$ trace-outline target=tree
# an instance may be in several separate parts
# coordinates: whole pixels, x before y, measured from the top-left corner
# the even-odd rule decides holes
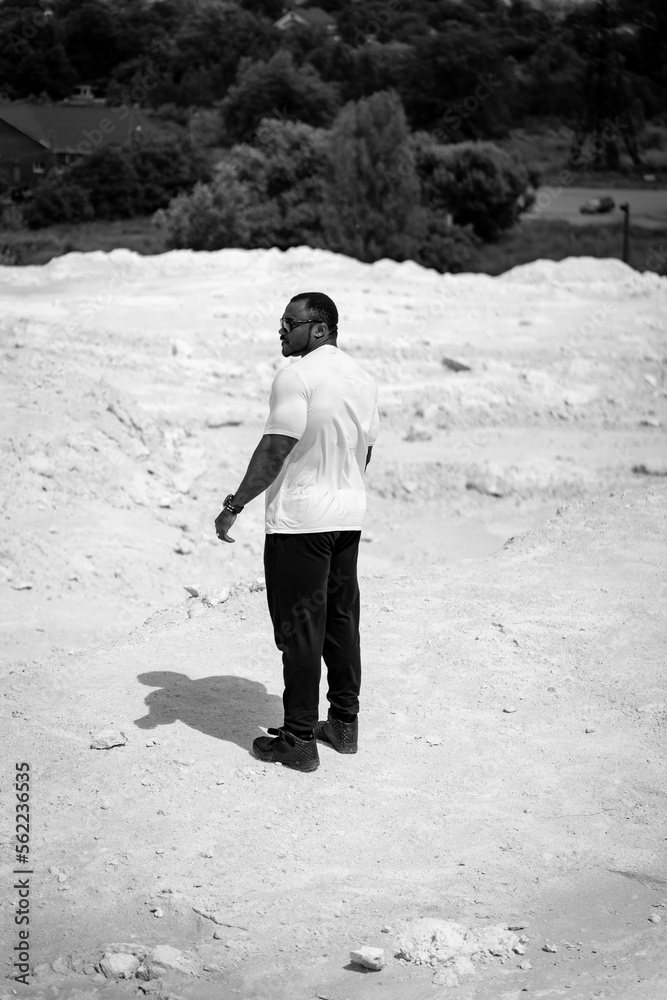
[[[308,65],[296,67],[290,53],[280,50],[267,62],[244,63],[240,68],[237,81],[230,89],[222,105],[222,117],[229,139],[233,141],[243,141],[251,138],[262,119],[269,117],[298,120],[317,127],[330,124],[339,105],[338,91],[334,85],[324,83],[315,69]]]
[[[400,260],[410,257],[420,236],[419,185],[404,112],[399,97],[393,92],[380,92],[358,102],[346,105],[337,117],[329,137],[330,172],[328,189],[329,201],[325,229],[332,248],[366,261],[387,257]]]
[[[455,225],[472,226],[476,235],[485,240],[495,239],[504,230],[512,226],[531,203],[531,179],[525,164],[492,143],[465,143],[449,145],[434,144],[430,138],[421,133],[412,139],[417,170],[421,184],[422,205],[432,214],[442,217],[448,214]]]

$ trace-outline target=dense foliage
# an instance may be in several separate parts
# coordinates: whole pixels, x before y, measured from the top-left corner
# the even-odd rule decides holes
[[[25,221],[30,228],[41,228],[55,223],[124,218],[155,211],[164,206],[181,190],[191,189],[196,182],[209,178],[209,169],[201,158],[172,142],[137,147],[128,153],[112,148],[102,148],[82,158],[73,165],[51,173],[37,187],[24,212]]]
[[[525,167],[491,143],[442,145],[424,134],[410,134],[400,100],[394,92],[382,92],[344,106],[329,131],[302,124],[266,118],[260,125],[252,142],[235,145],[219,166],[212,181],[180,195],[156,216],[170,247],[212,250],[228,247],[286,247],[304,245],[327,248],[370,262],[385,257],[398,260],[412,259],[441,271],[464,270],[472,264],[481,237],[494,237],[514,223],[530,198],[530,182]]]
[[[577,116],[587,67],[599,57],[599,13],[594,3],[576,5],[543,0],[540,8],[524,0],[410,0],[318,0],[337,22],[334,36],[304,27],[283,32],[274,25],[284,9],[281,0],[241,0],[232,4],[203,0],[4,0],[0,5],[0,93],[12,100],[43,95],[55,100],[66,96],[75,82],[94,82],[99,94],[128,99],[148,72],[156,84],[139,101],[148,105],[210,106],[224,100],[230,143],[247,136],[261,117],[271,114],[326,125],[345,102],[393,88],[402,98],[410,129],[439,130],[448,141],[494,137],[504,128],[521,124],[526,115]],[[610,12],[606,45],[613,65],[621,67],[625,85],[613,98],[619,112],[638,98],[648,119],[664,113],[667,95],[667,6],[663,0],[608,0]],[[262,88],[271,90],[263,100]]]

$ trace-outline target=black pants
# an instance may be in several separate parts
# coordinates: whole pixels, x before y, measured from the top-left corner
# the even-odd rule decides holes
[[[317,722],[322,658],[327,666],[328,691],[327,696],[333,715],[343,717],[357,715],[361,673],[359,626],[360,599],[357,577],[357,561],[361,531],[335,531],[298,534],[266,534],[264,560],[267,597],[277,647],[283,654],[284,697],[284,726],[297,735],[309,734]]]

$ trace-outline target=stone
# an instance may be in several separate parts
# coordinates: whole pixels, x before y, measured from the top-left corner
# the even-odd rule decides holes
[[[442,359],[442,365],[453,372],[471,371],[471,368],[465,364],[444,356]]]
[[[101,971],[107,979],[128,979],[133,976],[139,967],[140,963],[135,955],[124,953],[106,953],[99,964]]]
[[[123,746],[127,744],[128,740],[127,736],[123,732],[112,730],[105,730],[99,732],[94,736],[90,745],[90,749],[109,749],[118,746]]]
[[[25,590],[30,590],[33,586],[32,582],[23,580],[18,580],[11,583],[11,588],[18,591]]]
[[[412,423],[409,427],[403,439],[408,442],[425,441],[431,440],[433,436],[429,428],[422,424],[418,423]]]
[[[507,487],[498,476],[491,474],[481,474],[470,477],[465,484],[467,490],[472,490],[489,496],[502,497],[506,495],[508,491]]]
[[[557,953],[558,949],[556,945],[549,943],[545,943],[542,949],[544,952],[553,953]]]
[[[37,453],[28,457],[27,464],[30,469],[40,475],[46,478],[54,478],[56,470],[54,463],[45,455],[41,453]]]
[[[532,965],[530,961],[526,960],[519,963],[519,969],[526,971],[531,969]]]
[[[385,963],[384,954],[384,949],[365,946],[350,952],[350,961],[376,971],[381,970]]]
[[[661,922],[661,916],[658,914],[653,914],[649,917],[649,921],[655,924],[657,924]]]
[[[157,945],[146,958],[144,963],[150,974],[150,978],[157,978],[171,972],[178,972],[188,974],[194,974],[194,968],[192,962],[179,950],[169,945]]]
[[[174,546],[174,552],[181,555],[187,555],[193,553],[194,547],[188,538],[181,538]]]
[[[250,583],[250,591],[253,592],[262,591],[266,589],[266,584],[263,575],[259,575]]]
[[[511,714],[516,712],[518,707],[511,705],[503,707],[503,712],[507,714]]]
[[[520,944],[516,946],[513,949],[516,955],[524,955],[526,950],[524,946]]]

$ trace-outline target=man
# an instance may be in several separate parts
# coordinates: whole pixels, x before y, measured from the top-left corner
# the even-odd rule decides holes
[[[269,419],[237,492],[228,496],[215,522],[218,539],[233,543],[228,532],[243,507],[266,489],[266,533],[264,559],[267,598],[277,647],[282,651],[284,684],[284,722],[280,728],[267,730],[275,737],[259,737],[253,741],[253,750],[260,759],[309,772],[319,767],[317,739],[344,753],[357,752],[359,695],[361,675],[357,559],[365,502],[364,474],[378,430],[377,387],[371,376],[337,346],[338,311],[332,300],[321,292],[297,294],[287,305],[279,328],[283,356],[295,361],[277,373],[271,389]],[[327,668],[329,710],[326,722],[317,722],[322,657]]]

